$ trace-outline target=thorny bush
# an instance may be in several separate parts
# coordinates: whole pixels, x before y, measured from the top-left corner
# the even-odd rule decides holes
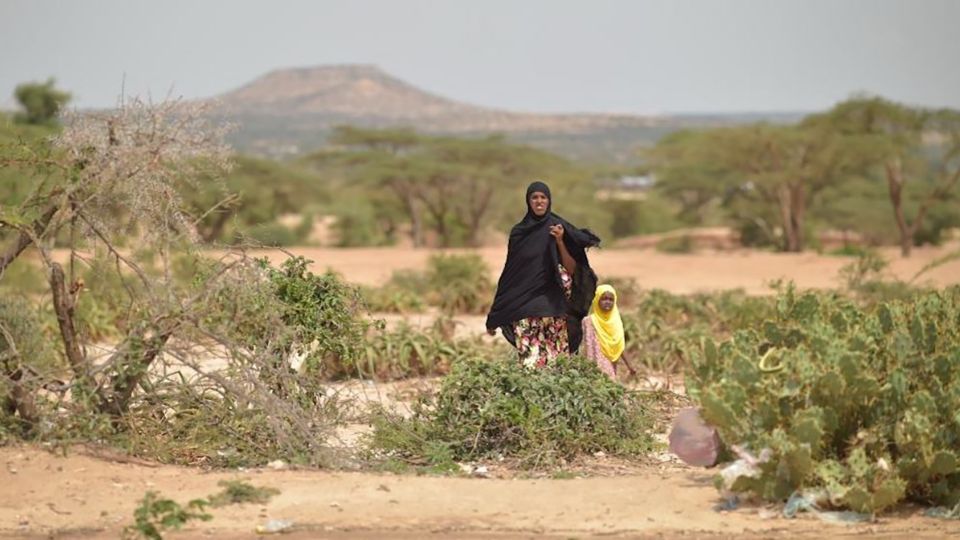
[[[2,426],[15,425],[22,436],[65,443],[80,441],[119,445],[139,455],[165,461],[219,465],[261,464],[276,458],[318,466],[334,460],[326,440],[339,419],[338,399],[312,373],[324,361],[353,362],[366,328],[356,292],[332,276],[315,276],[306,270],[306,261],[293,259],[276,268],[248,257],[240,247],[212,261],[196,252],[198,216],[188,212],[182,194],[230,167],[228,148],[222,144],[222,130],[210,126],[196,104],[129,100],[115,110],[72,116],[55,140],[0,145],[0,164],[13,166],[30,187],[16,205],[0,205],[0,223],[7,232],[0,256],[0,280],[24,252],[37,254],[47,285],[40,302],[51,307],[63,367],[57,380],[44,376],[35,359],[18,353],[30,349],[22,334],[7,341],[4,364]],[[51,251],[54,244],[66,249],[66,256]]]

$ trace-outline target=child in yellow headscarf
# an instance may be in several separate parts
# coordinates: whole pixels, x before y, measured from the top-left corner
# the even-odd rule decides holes
[[[583,334],[583,342],[586,348],[586,356],[594,360],[600,370],[613,380],[616,380],[616,367],[625,348],[625,343],[623,326],[617,305],[617,297],[615,289],[610,285],[604,284],[597,287],[589,316],[584,318],[582,322]]]

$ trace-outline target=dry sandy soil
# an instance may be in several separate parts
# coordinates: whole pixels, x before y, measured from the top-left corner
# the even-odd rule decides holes
[[[712,510],[718,499],[709,472],[674,464],[651,465],[616,475],[568,479],[492,478],[456,478],[362,473],[288,470],[205,471],[137,462],[75,448],[65,458],[34,447],[0,447],[0,538],[117,538],[145,491],[154,490],[181,502],[219,492],[218,480],[240,480],[281,490],[269,503],[236,505],[212,510],[213,521],[190,524],[184,531],[169,534],[171,538],[255,538],[255,527],[273,518],[293,521],[293,538],[573,538],[602,537],[658,538],[679,536],[720,538],[829,537],[865,534],[887,538],[944,538],[960,534],[960,523],[922,517],[920,509],[909,509],[870,524],[849,526],[823,523],[808,515],[790,520],[780,517],[775,509],[748,505],[730,513]]]
[[[660,253],[652,250],[622,249],[603,249],[590,252],[591,263],[601,279],[605,277],[633,278],[645,289],[659,288],[678,293],[741,288],[752,294],[769,293],[768,283],[777,279],[794,280],[801,288],[834,288],[840,285],[838,273],[842,267],[855,260],[851,257],[827,256],[815,253],[789,254],[743,250],[739,251],[680,255]],[[291,248],[290,252],[314,260],[314,271],[321,271],[330,268],[340,273],[349,281],[360,284],[377,285],[386,281],[396,269],[424,269],[433,250],[401,248],[367,248],[357,249]],[[936,248],[918,248],[909,259],[901,259],[896,249],[885,249],[880,251],[890,263],[889,275],[908,280],[930,262],[960,247],[955,245]],[[919,278],[918,282],[941,286],[960,283],[960,260],[955,260],[930,271]],[[493,280],[497,278],[505,260],[505,248],[484,248],[475,251],[488,263]],[[286,255],[274,249],[261,253],[279,262]]]

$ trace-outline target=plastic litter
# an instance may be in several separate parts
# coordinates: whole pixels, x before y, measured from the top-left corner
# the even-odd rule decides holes
[[[264,524],[257,526],[255,530],[257,534],[270,534],[281,533],[289,531],[293,528],[294,522],[289,520],[271,519]]]
[[[761,472],[759,465],[768,461],[772,455],[772,451],[768,448],[764,448],[760,453],[759,457],[755,457],[742,447],[732,445],[731,449],[739,458],[721,470],[720,475],[723,481],[723,491],[731,491],[737,480],[741,477],[755,478],[759,476]]]
[[[720,440],[715,428],[706,424],[701,417],[697,408],[683,408],[673,422],[671,431],[669,435],[669,449],[688,465],[708,467],[715,465],[719,454]]]
[[[951,509],[944,507],[936,507],[928,509],[924,514],[925,516],[943,519],[960,520],[960,502]]]
[[[735,494],[730,494],[722,498],[723,499],[718,504],[714,505],[713,510],[718,512],[731,511],[735,510],[739,507],[740,501],[739,496]]]
[[[823,511],[817,503],[826,497],[815,492],[805,492],[807,493],[794,492],[790,497],[784,507],[782,512],[784,517],[792,519],[799,513],[804,511],[812,513],[819,519],[828,523],[841,524],[851,524],[869,522],[873,520],[872,515],[850,511]]]
[[[287,466],[286,462],[278,459],[267,463],[267,467],[274,470],[282,470],[288,467]]]
[[[783,516],[790,519],[795,518],[798,513],[805,511],[815,512],[820,511],[816,497],[812,494],[802,494],[799,492],[794,492],[789,498],[782,511]]]

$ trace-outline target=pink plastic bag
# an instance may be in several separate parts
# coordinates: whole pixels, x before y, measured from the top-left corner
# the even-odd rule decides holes
[[[720,442],[716,429],[706,424],[700,416],[697,408],[686,408],[681,410],[674,420],[669,437],[669,449],[688,465],[708,467],[715,465],[719,454]]]

